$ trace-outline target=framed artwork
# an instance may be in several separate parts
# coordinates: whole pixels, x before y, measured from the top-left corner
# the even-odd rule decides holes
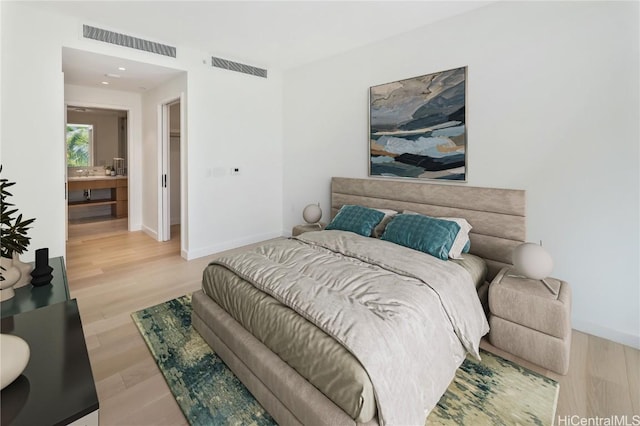
[[[466,181],[467,170],[466,153],[467,149],[465,105],[466,105],[466,66],[371,87],[370,92],[370,162],[369,171],[370,176],[376,176]]]

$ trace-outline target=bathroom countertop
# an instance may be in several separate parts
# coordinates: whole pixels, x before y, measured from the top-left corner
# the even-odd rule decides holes
[[[108,180],[123,179],[128,177],[123,175],[111,176],[105,176],[96,175],[94,176],[70,176],[66,179],[69,181],[75,181],[96,180]]]

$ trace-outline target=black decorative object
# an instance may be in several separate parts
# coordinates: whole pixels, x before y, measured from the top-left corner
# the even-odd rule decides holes
[[[49,255],[48,248],[43,248],[41,249],[37,249],[35,255],[36,259],[35,268],[31,273],[32,279],[31,284],[34,286],[44,286],[50,284],[53,277],[52,274],[53,268],[48,265]]]

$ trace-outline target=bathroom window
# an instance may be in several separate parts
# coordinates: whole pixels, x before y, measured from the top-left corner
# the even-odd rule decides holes
[[[66,129],[67,163],[68,167],[72,167],[93,166],[93,126],[84,124],[67,124]]]

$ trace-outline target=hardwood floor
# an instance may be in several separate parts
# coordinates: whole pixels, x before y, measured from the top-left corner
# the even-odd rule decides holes
[[[180,249],[178,237],[166,242],[158,242],[141,232],[117,232],[93,231],[86,225],[84,231],[74,230],[74,237],[68,241],[66,261],[71,296],[78,299],[85,334],[100,404],[100,422],[101,426],[116,425],[186,425],[187,423],[130,316],[133,312],[200,289],[202,270],[215,255],[186,262],[179,255]],[[574,330],[573,337],[570,370],[566,376],[560,376],[520,359],[511,356],[483,341],[482,347],[559,381],[560,387],[556,424],[572,424],[568,420],[559,423],[558,419],[565,416],[600,417],[640,415],[640,351]],[[172,235],[179,233],[179,228],[173,227]]]
[[[126,218],[117,219],[110,216],[105,216],[103,217],[96,217],[81,219],[69,220],[68,233],[68,237],[70,240],[79,239],[99,238],[105,236],[112,236],[117,233],[128,233],[128,219]]]

